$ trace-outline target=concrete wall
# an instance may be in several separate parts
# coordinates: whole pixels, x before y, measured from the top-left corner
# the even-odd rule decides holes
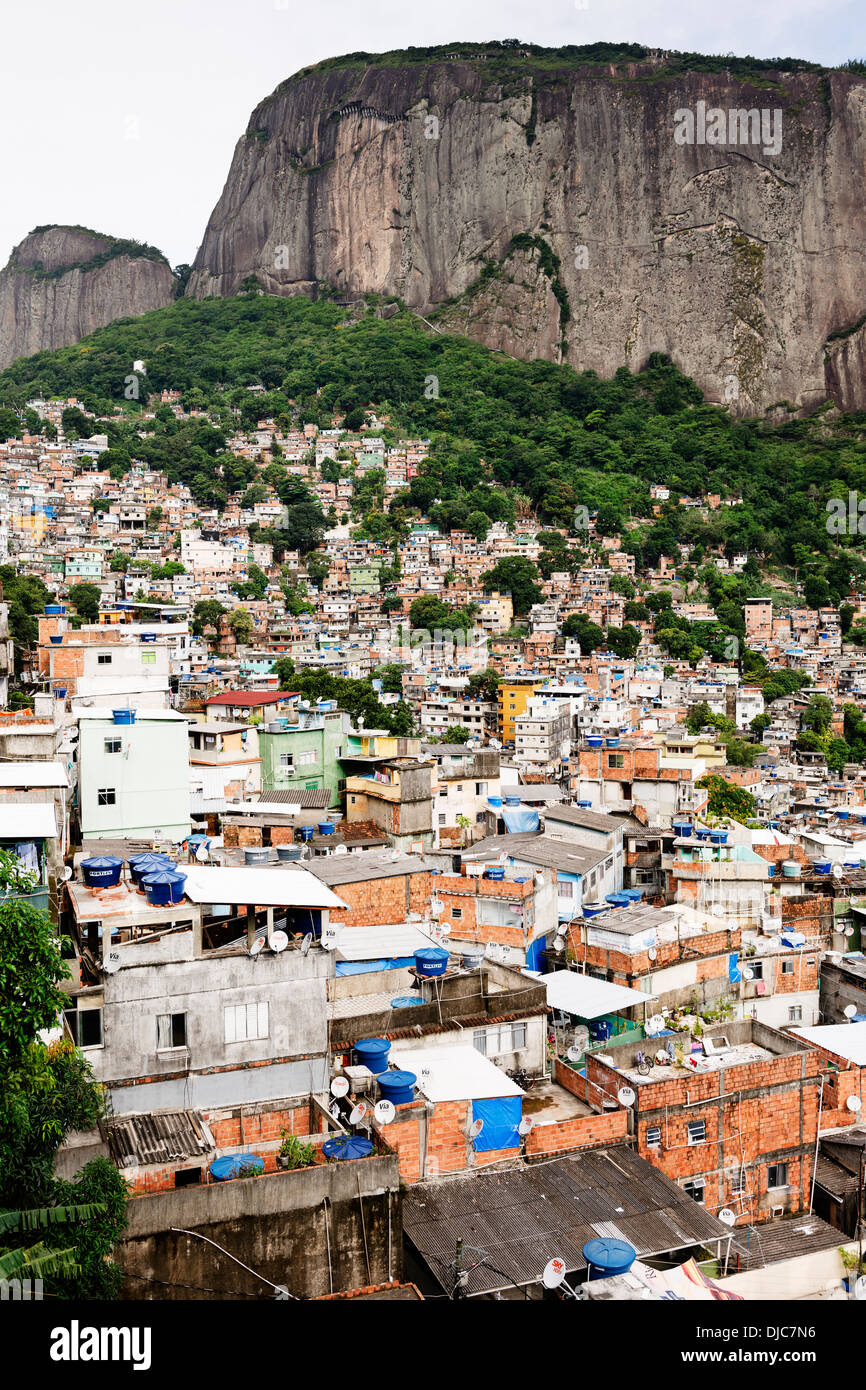
[[[118,1253],[125,1275],[123,1296],[128,1299],[206,1300],[247,1293],[270,1298],[274,1291],[203,1240],[173,1231],[172,1227],[200,1232],[275,1284],[284,1285],[298,1297],[312,1297],[402,1277],[402,1240],[397,1156],[388,1154],[364,1159],[138,1197],[129,1201],[127,1233]],[[329,1244],[332,1276],[329,1280]]]
[[[748,1300],[785,1302],[794,1299],[809,1299],[827,1290],[830,1284],[841,1286],[842,1277],[846,1274],[838,1249],[833,1247],[775,1263],[770,1266],[714,1280],[721,1287],[736,1293]],[[844,1247],[856,1254],[856,1245],[852,1243]]]
[[[140,715],[132,725],[114,725],[110,718],[80,720],[79,758],[80,816],[82,837],[154,836],[159,831],[179,840],[190,832],[190,796],[189,755],[187,725],[183,719],[149,719]],[[99,806],[97,793],[102,787],[115,789],[116,804]],[[121,739],[121,753],[106,753],[105,740],[116,736]]]

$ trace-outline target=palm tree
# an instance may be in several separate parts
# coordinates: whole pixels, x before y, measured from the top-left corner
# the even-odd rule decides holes
[[[55,1248],[40,1240],[34,1244],[6,1249],[0,1248],[0,1280],[42,1279],[47,1276],[73,1277],[79,1270],[73,1247]],[[0,1241],[6,1234],[32,1231],[88,1220],[106,1210],[103,1203],[30,1209],[0,1211]]]

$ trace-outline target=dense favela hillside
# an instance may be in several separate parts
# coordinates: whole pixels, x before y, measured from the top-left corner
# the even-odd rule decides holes
[[[351,520],[378,541],[395,541],[420,517],[430,517],[443,531],[465,528],[483,535],[491,524],[534,513],[551,532],[541,571],[558,569],[563,533],[583,538],[587,553],[605,537],[619,536],[641,574],[656,566],[660,556],[684,553],[695,566],[713,554],[749,555],[749,572],[739,586],[750,593],[760,577],[788,584],[802,565],[809,603],[839,602],[866,569],[847,527],[828,526],[827,502],[866,490],[866,418],[825,408],[806,420],[787,414],[776,424],[740,419],[703,399],[696,385],[658,354],[636,375],[621,367],[610,381],[548,362],[518,362],[458,336],[433,332],[399,304],[372,303],[350,310],[329,300],[285,299],[249,291],[226,300],[188,301],[101,329],[77,346],[20,360],[0,375],[0,432],[5,437],[25,429],[28,399],[72,396],[96,416],[111,448],[102,463],[120,478],[138,459],[188,487],[198,505],[217,508],[266,500],[303,508],[285,545],[309,552],[327,529],[324,515],[307,512],[307,485],[278,453],[258,460],[237,442],[261,420],[271,420],[279,433],[308,424],[327,430],[337,424],[362,446],[365,427],[390,443],[412,436],[430,440],[429,453],[386,508],[382,471],[366,467],[355,475]],[[727,602],[706,640],[716,643],[740,623],[739,610]],[[322,464],[330,479],[356,474],[350,452]],[[159,404],[162,393],[177,393],[175,410]],[[715,586],[717,602],[743,597]],[[80,428],[91,434],[97,421],[82,418]],[[715,495],[715,511],[696,503]],[[580,550],[570,552],[569,565],[581,562]],[[139,398],[129,399],[133,379]]]
[[[799,60],[712,59],[615,44],[552,50],[511,42],[340,57],[295,74],[256,108],[237,146],[223,193],[211,215],[187,290],[193,296],[231,295],[250,274],[271,294],[315,296],[323,282],[351,298],[369,292],[398,295],[411,308],[514,356],[562,361],[610,377],[622,364],[637,370],[653,351],[668,353],[709,397],[746,416],[785,401],[809,408],[830,396],[847,409],[866,404],[863,358],[866,306],[866,203],[857,193],[866,156],[866,83],[859,63],[833,72]]]
[[[144,313],[168,303],[173,297],[177,283],[165,258],[152,247],[103,235],[79,227],[51,226],[36,228],[14,250],[0,276],[0,367],[5,367],[17,357],[70,344],[117,318]]]

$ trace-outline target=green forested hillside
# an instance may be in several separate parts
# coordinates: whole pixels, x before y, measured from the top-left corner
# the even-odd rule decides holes
[[[859,559],[860,538],[828,534],[825,503],[853,491],[866,494],[866,416],[842,417],[827,409],[807,420],[786,416],[782,425],[739,419],[703,402],[700,392],[669,360],[655,354],[639,374],[621,368],[610,381],[546,362],[518,362],[459,337],[436,334],[403,308],[387,321],[371,311],[347,322],[345,309],[332,302],[243,294],[231,299],[184,300],[139,318],[118,321],[72,347],[19,360],[0,375],[0,423],[9,429],[28,397],[77,395],[87,407],[114,417],[109,426],[115,467],[140,457],[190,485],[200,500],[220,504],[249,485],[256,467],[225,452],[226,432],[271,414],[285,425],[311,420],[327,427],[336,410],[357,428],[368,405],[391,417],[387,436],[424,435],[434,440],[430,459],[391,509],[405,519],[413,508],[432,515],[442,526],[462,525],[470,516],[511,519],[522,495],[546,526],[571,527],[579,506],[596,513],[600,533],[620,533],[642,568],[680,543],[690,544],[696,564],[712,549],[748,553],[762,568],[773,563],[804,568],[815,604],[844,596],[851,575],[866,572]],[[208,407],[211,421],[179,422],[164,408],[155,420],[142,420],[145,396],[168,387],[182,390],[186,406]],[[708,492],[744,501],[704,516],[676,505],[680,496]],[[125,386],[137,358],[147,364],[140,402],[125,400]],[[648,492],[652,482],[670,486],[672,500],[654,518]]]

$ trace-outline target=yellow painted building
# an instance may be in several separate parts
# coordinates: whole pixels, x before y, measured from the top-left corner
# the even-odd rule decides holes
[[[528,702],[542,686],[542,681],[535,676],[505,678],[501,680],[498,689],[498,721],[500,738],[505,743],[515,741],[515,720],[525,713]]]

